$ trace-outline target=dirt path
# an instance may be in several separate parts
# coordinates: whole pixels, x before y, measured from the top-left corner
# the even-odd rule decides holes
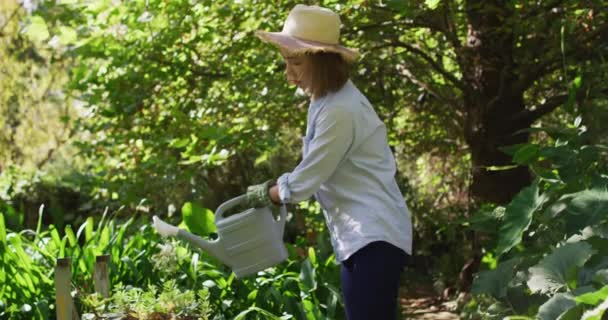
[[[402,314],[402,319],[444,320],[456,320],[460,319],[457,314],[450,312],[450,302],[445,302],[436,296],[436,294],[431,291],[422,289],[410,290],[402,289],[400,293],[400,302]]]

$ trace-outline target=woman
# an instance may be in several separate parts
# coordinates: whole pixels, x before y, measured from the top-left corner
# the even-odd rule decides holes
[[[281,175],[275,184],[269,181],[248,188],[247,196],[250,205],[257,207],[272,204],[297,203],[314,195],[323,208],[336,257],[341,263],[342,288],[345,307],[348,319],[394,319],[400,278],[407,254],[411,254],[412,230],[409,212],[394,177],[396,170],[395,160],[387,143],[386,129],[370,103],[348,78],[348,65],[356,60],[358,52],[339,45],[340,17],[331,10],[315,6],[296,5],[288,15],[282,32],[257,32],[258,37],[278,47],[286,63],[287,80],[306,92],[310,97],[306,135],[303,139],[303,159],[293,171]]]

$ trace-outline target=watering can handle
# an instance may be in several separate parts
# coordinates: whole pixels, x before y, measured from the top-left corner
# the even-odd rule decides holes
[[[237,197],[236,197],[225,202],[221,204],[218,208],[215,213],[215,219],[216,223],[222,219],[223,219],[223,214],[228,210],[240,204],[246,200],[246,195],[242,195]]]
[[[222,219],[223,219],[223,214],[228,210],[240,204],[246,200],[246,195],[242,195],[237,197],[236,197],[225,202],[220,205],[216,211],[215,215],[215,219],[216,223]],[[280,218],[278,221],[283,227],[286,220],[286,216],[287,214],[286,209],[286,205],[282,203],[280,210]]]

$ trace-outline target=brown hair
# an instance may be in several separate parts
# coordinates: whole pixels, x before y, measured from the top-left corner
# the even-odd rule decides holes
[[[349,64],[344,60],[340,54],[332,52],[315,52],[313,53],[306,53],[305,55],[309,61],[311,76],[311,93],[317,97],[321,97],[329,93],[338,91],[347,81],[349,77]]]

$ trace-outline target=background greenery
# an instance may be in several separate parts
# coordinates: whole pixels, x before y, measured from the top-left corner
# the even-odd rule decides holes
[[[309,201],[293,207],[285,236],[290,248],[290,261],[253,279],[236,280],[217,260],[178,244],[163,242],[148,225],[154,213],[204,235],[205,213],[254,184],[290,170],[299,160],[307,101],[284,81],[283,64],[275,49],[252,36],[255,30],[280,30],[285,16],[297,2],[249,1],[8,0],[0,3],[0,128],[0,318],[54,317],[52,271],[56,257],[73,256],[74,288],[82,311],[108,310],[157,311],[223,318],[290,317],[300,319],[343,318],[338,277],[319,206]],[[606,64],[608,25],[603,1],[476,1],[472,0],[380,1],[304,1],[332,8],[342,15],[343,44],[360,49],[362,56],[351,72],[352,79],[366,94],[389,129],[389,142],[398,162],[397,179],[414,216],[415,254],[409,262],[403,286],[411,289],[415,278],[432,282],[439,296],[472,291],[459,301],[463,317],[474,319],[513,316],[552,319],[600,318],[606,308],[608,181],[606,135],[608,112]],[[91,295],[90,278],[95,254],[112,254],[112,279],[116,300],[102,301]],[[191,308],[167,308],[167,296],[173,296]],[[137,295],[146,295],[141,306],[124,302]],[[173,256],[157,244],[175,247]]]

